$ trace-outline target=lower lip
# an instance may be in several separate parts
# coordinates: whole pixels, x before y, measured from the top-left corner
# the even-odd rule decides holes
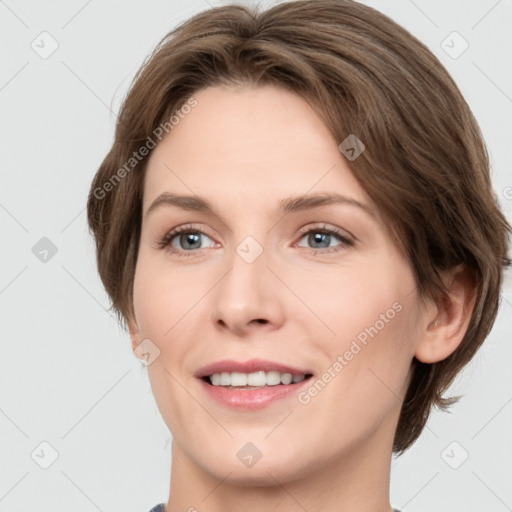
[[[255,389],[245,389],[229,388],[221,386],[214,386],[201,379],[199,379],[203,388],[209,396],[222,405],[241,410],[256,410],[265,408],[275,401],[289,397],[296,394],[300,388],[310,381],[310,377],[298,383],[286,385],[271,386]]]

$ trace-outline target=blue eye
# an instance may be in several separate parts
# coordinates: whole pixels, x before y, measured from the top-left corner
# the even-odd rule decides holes
[[[327,249],[333,249],[330,243],[333,239],[337,239],[341,243],[334,247],[344,246],[352,246],[354,242],[335,229],[326,227],[322,227],[324,228],[310,229],[304,233],[301,240],[307,236],[307,242],[313,244],[311,248],[316,250]],[[331,251],[320,251],[323,252],[333,252]]]
[[[215,242],[203,232],[193,228],[193,226],[188,225],[176,228],[169,232],[157,242],[157,247],[162,249],[167,248],[168,251],[179,256],[192,256],[197,250],[215,246]],[[312,250],[316,253],[321,253],[337,252],[354,245],[354,241],[346,236],[344,233],[336,229],[324,225],[302,231],[300,241],[307,237],[307,243],[313,245],[308,248]],[[212,242],[206,246],[202,244],[202,236],[208,239]],[[331,241],[338,240],[339,244],[332,246]],[[177,241],[178,247],[173,243]]]
[[[199,230],[193,229],[187,226],[183,226],[175,229],[168,233],[158,242],[158,246],[163,249],[163,248],[168,247],[171,252],[190,253],[195,251],[193,250],[204,248],[201,243],[201,237],[209,237]],[[173,243],[176,239],[181,247],[176,248]],[[183,255],[187,256],[190,254],[185,254]]]

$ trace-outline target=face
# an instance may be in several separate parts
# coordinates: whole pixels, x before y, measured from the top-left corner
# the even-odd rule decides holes
[[[231,483],[264,485],[274,478],[282,483],[355,457],[361,460],[368,454],[389,456],[401,402],[406,390],[419,325],[425,322],[411,268],[394,245],[376,207],[358,183],[336,141],[306,101],[288,91],[270,86],[233,90],[210,86],[194,95],[198,103],[151,153],[144,185],[142,230],[134,284],[134,317],[131,328],[134,348],[143,340],[157,356],[147,368],[157,405],[173,436],[174,449],[193,467],[222,480],[230,472]],[[205,375],[222,374],[214,378],[215,386],[206,382]]]

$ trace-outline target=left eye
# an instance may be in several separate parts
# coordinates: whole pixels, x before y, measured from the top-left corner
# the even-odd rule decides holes
[[[332,229],[325,228],[323,229],[312,229],[304,233],[300,240],[307,238],[307,243],[313,245],[309,248],[318,249],[324,249],[328,248],[333,247],[330,242],[336,239],[341,243],[337,245],[352,245],[352,241],[337,231]]]

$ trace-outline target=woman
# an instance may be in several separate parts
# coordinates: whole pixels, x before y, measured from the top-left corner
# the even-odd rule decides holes
[[[146,364],[156,403],[173,437],[169,500],[152,511],[196,511],[327,510],[390,512],[389,485],[391,455],[403,453],[421,434],[432,406],[448,407],[453,401],[442,395],[488,335],[496,317],[510,230],[493,194],[486,150],[477,123],[456,85],[431,52],[400,26],[373,9],[348,0],[307,0],[280,4],[260,13],[241,6],[225,6],[198,14],[164,38],[136,76],[120,112],[114,144],[92,181],[87,217],[96,241],[99,272],[116,310],[130,333],[133,351]]]

